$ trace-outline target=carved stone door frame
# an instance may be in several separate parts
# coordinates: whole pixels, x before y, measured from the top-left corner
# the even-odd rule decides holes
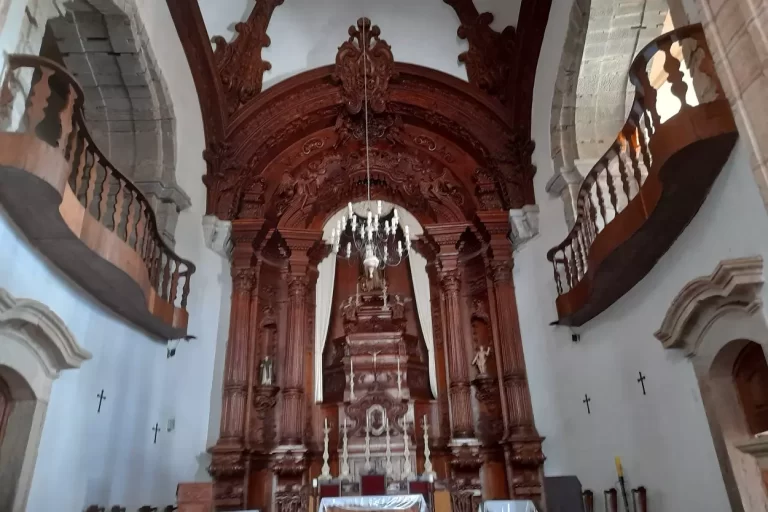
[[[0,511],[23,512],[26,508],[52,385],[61,370],[78,367],[92,355],[78,345],[71,333],[57,315],[42,303],[28,299],[16,299],[0,287],[0,381],[5,382],[12,407],[8,409],[6,423],[4,435],[0,435]]]

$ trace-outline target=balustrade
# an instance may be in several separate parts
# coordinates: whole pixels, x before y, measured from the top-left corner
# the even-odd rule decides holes
[[[33,135],[54,148],[64,156],[69,173],[67,181],[69,188],[87,213],[105,229],[114,234],[127,248],[138,256],[146,272],[146,278],[156,297],[176,308],[185,309],[189,298],[191,278],[195,271],[195,265],[179,256],[161,238],[156,218],[150,203],[136,186],[114,167],[94,142],[85,124],[83,112],[84,94],[81,87],[68,71],[53,61],[36,56],[11,55],[3,91],[5,102],[5,132]],[[23,98],[25,89],[29,92],[22,112],[15,112],[19,97]]]
[[[656,162],[655,155],[660,151],[666,159],[675,145],[675,140],[657,141],[655,137],[661,126],[700,105],[725,99],[700,25],[691,25],[664,34],[647,45],[634,60],[629,73],[629,78],[635,88],[635,95],[626,122],[613,143],[584,178],[576,199],[576,221],[564,241],[547,252],[547,258],[552,263],[558,296],[567,294],[593,272],[591,251],[596,241],[629,206],[644,201],[644,186],[649,175],[658,172],[662,162]],[[646,219],[655,205],[643,204],[641,210]],[[651,75],[654,71],[663,73],[662,81]],[[659,67],[657,61],[663,58],[663,72]],[[667,131],[663,137],[671,138]],[[661,83],[657,88],[651,83]]]

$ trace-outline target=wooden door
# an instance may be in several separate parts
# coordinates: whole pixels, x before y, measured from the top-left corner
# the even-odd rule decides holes
[[[768,365],[762,348],[758,343],[750,342],[738,356],[733,368],[733,377],[749,429],[752,434],[768,431]]]

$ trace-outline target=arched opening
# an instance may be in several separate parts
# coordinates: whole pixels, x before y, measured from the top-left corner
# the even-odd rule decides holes
[[[0,447],[3,441],[7,423],[11,410],[12,404],[12,400],[9,387],[8,386],[4,379],[0,378]]]
[[[754,342],[748,342],[738,355],[733,368],[733,378],[750,435],[757,435],[768,431],[768,364],[762,346]]]
[[[174,234],[179,213],[190,206],[190,199],[176,182],[175,119],[169,95],[133,2],[75,0],[67,3],[67,12],[47,20],[39,55],[53,60],[66,67],[81,84],[85,93],[84,113],[89,132],[99,148],[119,171],[136,184],[151,202],[158,219],[160,232],[168,243],[174,245]]]
[[[0,287],[0,511],[21,512],[25,510],[30,489],[49,398],[52,385],[61,370],[77,368],[91,355],[78,345],[71,333],[56,314],[39,302],[27,299],[16,299]]]

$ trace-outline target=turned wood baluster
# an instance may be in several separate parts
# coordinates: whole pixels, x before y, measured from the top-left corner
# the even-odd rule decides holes
[[[571,277],[571,273],[570,264],[565,248],[564,247],[561,251],[563,255],[563,261],[566,281],[570,290],[573,285],[573,281]]]
[[[671,91],[680,102],[680,112],[690,107],[686,100],[686,94],[689,86],[683,80],[684,76],[680,68],[680,61],[672,55],[671,50],[673,42],[671,37],[660,44],[665,56],[664,69],[668,73],[667,81],[671,83]]]
[[[649,120],[646,116],[646,124],[649,131],[649,137],[653,132],[655,127],[657,127],[661,124],[660,117],[657,110],[657,91],[651,84],[648,76],[647,69],[649,59],[646,55],[645,58],[637,60],[630,72],[630,78],[636,88],[636,91],[642,96],[642,103],[645,110],[650,113],[653,124],[653,128],[650,124]]]
[[[637,121],[633,119],[632,131],[626,136],[630,159],[632,165],[634,178],[639,194],[639,190],[642,184],[642,174],[639,163],[637,152],[637,144],[636,140],[640,135],[640,131],[637,125]]]
[[[92,158],[88,173],[88,186],[86,192],[85,202],[84,207],[85,205],[86,210],[90,212],[95,199],[96,199],[95,194],[97,178],[98,173],[97,170],[97,160],[95,154],[91,154]]]
[[[630,184],[625,162],[624,157],[625,146],[629,143],[622,135],[620,142],[616,148],[616,154],[618,161],[618,167],[622,184],[622,188],[626,199],[627,204],[630,202]]]
[[[80,200],[80,196],[82,189],[83,183],[85,179],[85,175],[87,160],[87,140],[83,138],[83,143],[75,173],[76,173],[75,181],[74,186],[74,192],[76,197]]]
[[[124,190],[125,184],[122,179],[116,178],[117,189],[115,195],[115,199],[114,210],[112,218],[113,224],[112,230],[118,237],[122,239],[120,234],[119,227],[122,219],[124,202]],[[126,235],[127,233],[127,225],[126,227]],[[125,241],[127,242],[127,236]]]
[[[136,227],[136,220],[137,198],[135,190],[129,186],[127,191],[128,197],[126,221],[126,235],[125,242],[131,247],[135,249],[136,239],[139,233],[135,231]],[[132,244],[131,240],[132,234],[134,236]]]
[[[588,203],[590,215],[590,222],[591,240],[590,244],[594,242],[598,232],[597,225],[597,208],[593,200],[591,194],[588,199]]]
[[[552,261],[554,274],[554,278],[556,283],[556,288],[559,296],[563,294],[563,289],[559,270],[557,264],[556,252],[553,256]]]
[[[25,111],[26,117],[26,133],[35,134],[38,126],[45,118],[45,112],[51,93],[49,81],[55,70],[43,66],[40,70],[42,74],[41,79],[32,86]]]
[[[146,224],[143,205],[139,198],[138,191],[134,191],[137,218],[135,232],[136,234],[134,244],[134,249],[144,261],[145,240],[146,242],[145,229]]]
[[[184,273],[185,280],[182,293],[182,299],[180,305],[181,308],[184,309],[186,308],[190,290],[191,273],[188,266]]]
[[[170,291],[170,269],[172,261],[168,254],[161,250],[161,258],[163,258],[164,256],[165,262],[163,265],[162,284],[162,288],[161,293],[163,298],[168,302]]]
[[[603,222],[603,228],[607,224],[606,215],[606,210],[604,200],[602,187],[599,178],[599,174],[595,174],[594,187],[596,187],[597,196],[600,212],[601,217]],[[597,228],[597,222],[596,225]]]
[[[586,225],[582,224],[583,229],[579,232],[580,241],[581,239],[582,254],[581,254],[583,265],[582,275],[586,275],[589,266],[588,263],[588,259],[589,245],[587,241]],[[585,218],[585,220],[581,222],[589,222]]]
[[[149,268],[150,258],[150,251],[152,243],[151,230],[151,219],[149,213],[149,205],[142,201],[142,221],[143,225],[142,234],[142,249],[141,254],[147,268]]]
[[[111,179],[112,177],[110,171],[103,161],[100,161],[100,165],[104,171],[104,177],[101,185],[99,197],[101,198],[98,207],[97,220],[101,222],[106,227],[108,227],[106,223],[107,219],[107,209],[111,186]]]
[[[578,282],[582,278],[584,271],[581,248],[581,244],[579,236],[580,229],[580,225],[577,224],[572,241],[572,249],[574,256],[576,271],[575,275]]]
[[[66,103],[63,109],[59,114],[61,132],[56,146],[65,154],[65,158],[69,159],[71,155],[68,151],[68,145],[69,138],[73,131],[73,113],[76,96],[75,88],[70,84],[68,89],[68,93]]]
[[[652,156],[647,145],[647,140],[645,134],[642,129],[638,129],[638,141],[642,156],[644,164],[646,168],[646,173],[650,173],[651,169],[652,161]],[[647,112],[645,116],[647,120]]]
[[[171,279],[170,286],[169,302],[171,305],[175,305],[178,293],[178,289],[180,274],[180,262],[177,258],[173,258],[174,268]]]
[[[603,165],[603,171],[606,177],[606,183],[608,187],[609,197],[613,209],[614,215],[614,219],[618,212],[618,201],[614,179],[613,173],[610,167],[610,159],[603,159],[598,165]],[[608,219],[604,219],[606,224],[608,223]],[[610,150],[614,150],[613,146]]]

